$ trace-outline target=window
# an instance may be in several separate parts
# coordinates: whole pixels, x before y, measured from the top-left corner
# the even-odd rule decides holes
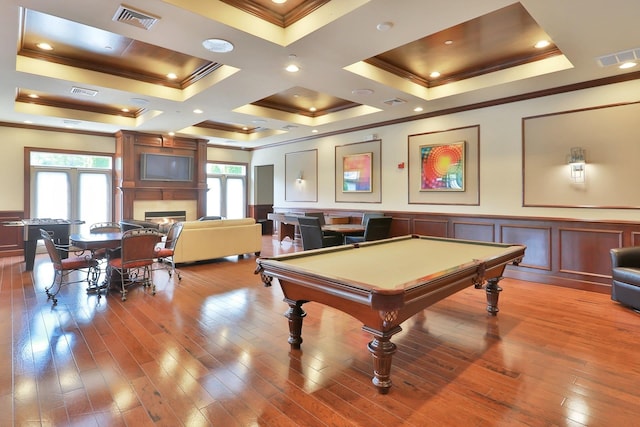
[[[103,155],[34,151],[30,151],[30,203],[31,209],[30,216],[34,218],[57,218],[83,221],[87,224],[112,220],[112,157]]]
[[[231,219],[242,218],[246,217],[247,203],[247,187],[246,178],[247,168],[246,164],[235,164],[207,163],[206,169],[208,193],[207,191],[206,216],[219,216]]]

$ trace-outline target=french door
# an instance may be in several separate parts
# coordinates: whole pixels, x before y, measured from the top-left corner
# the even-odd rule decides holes
[[[85,171],[76,169],[54,169],[35,167],[32,173],[32,216],[36,218],[49,218],[77,220],[81,220],[88,224],[111,221],[111,195],[110,174],[102,172]]]
[[[208,190],[207,194],[206,213],[207,216],[220,216],[224,218],[234,219],[246,217],[247,204],[246,165],[209,163],[207,165],[207,186]]]
[[[77,220],[83,221],[87,224],[112,221],[112,174],[111,157],[58,153],[31,152],[31,159],[30,182],[30,217],[35,218],[47,218]],[[82,164],[76,167],[73,163]]]

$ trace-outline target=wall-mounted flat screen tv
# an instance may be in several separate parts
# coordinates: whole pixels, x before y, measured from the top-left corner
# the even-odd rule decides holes
[[[192,181],[193,177],[193,157],[189,156],[169,155],[165,154],[143,153],[141,156],[141,180],[164,181]]]

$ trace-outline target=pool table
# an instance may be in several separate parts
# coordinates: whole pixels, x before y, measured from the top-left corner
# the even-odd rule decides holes
[[[508,263],[518,264],[524,256],[525,246],[410,235],[377,241],[306,251],[257,260],[256,274],[260,274],[265,286],[270,286],[274,277],[280,285],[289,308],[285,315],[288,320],[290,335],[288,341],[293,349],[299,349],[303,340],[301,336],[303,319],[307,315],[301,305],[310,301],[321,303],[345,312],[363,323],[363,329],[374,337],[367,346],[373,358],[374,374],[372,381],[380,393],[387,393],[391,386],[390,373],[392,358],[397,346],[390,341],[392,336],[401,331],[401,323],[433,304],[471,285],[485,289],[489,315],[496,315],[498,311],[499,282]]]

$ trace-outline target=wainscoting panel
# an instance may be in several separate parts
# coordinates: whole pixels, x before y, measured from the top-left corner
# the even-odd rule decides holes
[[[501,238],[501,243],[518,244],[522,244],[527,247],[523,261],[519,264],[523,266],[548,270],[552,268],[551,262],[552,258],[551,247],[551,227],[512,226],[500,226]]]
[[[401,215],[394,215],[392,220],[390,232],[390,236],[399,236],[413,234],[412,227],[412,219],[408,217],[404,217]]]
[[[5,225],[4,222],[9,222],[18,221],[24,218],[22,211],[0,211],[0,256],[15,256],[23,254],[24,228],[20,226],[13,226]]]
[[[453,237],[457,239],[476,240],[481,241],[494,242],[495,228],[494,224],[463,222],[454,222],[452,223],[453,227]]]
[[[623,239],[623,232],[618,230],[586,229],[582,228],[559,228],[560,260],[559,271],[563,272],[604,277],[611,277],[610,249],[621,247]]]
[[[445,238],[448,237],[448,221],[444,220],[436,220],[418,219],[413,220],[413,230],[414,234],[441,237]]]

